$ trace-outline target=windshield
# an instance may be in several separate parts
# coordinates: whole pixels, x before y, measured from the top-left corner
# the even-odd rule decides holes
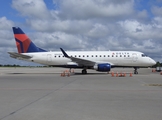
[[[147,57],[147,55],[143,54],[140,55],[143,57]]]

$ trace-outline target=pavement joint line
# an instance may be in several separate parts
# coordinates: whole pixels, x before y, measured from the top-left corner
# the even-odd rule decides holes
[[[76,79],[72,81],[71,81],[65,85],[64,85],[61,87],[57,89],[55,89],[55,90],[48,93],[37,99],[32,102],[31,102],[28,104],[12,112],[7,115],[3,116],[5,117],[0,118],[0,120],[2,120],[12,115],[13,115],[19,111],[31,105],[32,104],[33,104],[38,101],[53,93],[59,90],[60,89],[61,89],[66,86],[70,84],[71,84],[71,83],[76,81]]]

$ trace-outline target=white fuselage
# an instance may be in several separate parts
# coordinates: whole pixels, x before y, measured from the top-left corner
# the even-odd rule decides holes
[[[97,64],[104,63],[108,63],[112,65],[113,66],[121,66],[125,67],[129,66],[136,67],[145,67],[153,65],[157,63],[152,59],[151,58],[146,56],[142,53],[137,51],[67,51],[67,54],[70,56],[78,58],[92,61],[96,63]],[[43,64],[44,65],[61,66],[73,65],[77,65],[77,63],[72,62],[71,59],[67,58],[64,57],[63,53],[58,51],[59,52],[44,52],[26,53],[22,53],[22,54],[31,56],[33,58],[31,58],[26,61],[31,61],[37,63]],[[25,60],[27,59],[22,59]]]

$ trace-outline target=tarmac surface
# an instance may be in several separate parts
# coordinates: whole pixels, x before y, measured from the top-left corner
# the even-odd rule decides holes
[[[112,69],[112,71],[117,72],[127,72],[126,77],[112,77],[111,74],[104,73],[98,72],[92,70],[88,70],[88,74],[84,75],[80,74],[80,70],[74,70],[75,72],[69,77],[61,77],[60,73],[66,69],[58,68],[0,68],[0,120],[162,120],[162,75],[159,73],[152,73],[150,69],[146,69],[148,68],[138,70],[139,74],[131,77],[129,73],[134,70],[129,68],[125,69]]]

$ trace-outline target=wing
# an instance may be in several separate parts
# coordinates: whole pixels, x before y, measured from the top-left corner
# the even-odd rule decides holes
[[[24,55],[19,53],[11,52],[7,52],[11,55],[9,56],[16,59],[29,59],[33,57],[26,55]]]
[[[79,66],[93,66],[97,63],[95,62],[88,60],[78,58],[72,57],[69,58],[74,62],[78,63]]]
[[[97,63],[94,61],[92,61],[84,59],[72,57],[68,56],[66,52],[61,48],[60,48],[65,57],[70,59],[74,62],[75,62],[80,66],[93,66]]]

